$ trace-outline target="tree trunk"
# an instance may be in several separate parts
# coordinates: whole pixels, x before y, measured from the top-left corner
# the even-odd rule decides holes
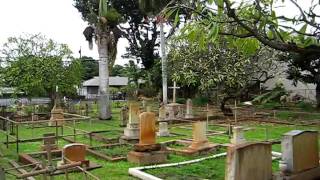
[[[317,83],[316,86],[316,94],[317,108],[320,108],[320,83]]]
[[[163,103],[166,104],[168,103],[167,96],[167,61],[165,49],[165,42],[164,29],[164,25],[163,20],[161,20],[160,25],[160,42],[161,50],[162,68],[162,79],[163,99]]]
[[[109,96],[109,78],[108,57],[108,52],[107,47],[108,41],[108,37],[107,33],[103,32],[98,35],[98,42],[99,62],[99,110],[100,108],[99,114],[99,118],[102,120],[111,119],[110,99]]]

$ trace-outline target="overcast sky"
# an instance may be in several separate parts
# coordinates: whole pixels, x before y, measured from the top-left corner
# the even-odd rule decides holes
[[[96,47],[92,50],[88,50],[88,45],[82,33],[87,24],[87,23],[82,20],[79,12],[73,6],[73,0],[0,0],[0,20],[1,24],[0,33],[0,47],[5,42],[8,37],[13,36],[18,36],[24,33],[41,33],[45,35],[49,38],[51,38],[58,42],[68,44],[73,52],[75,57],[79,57],[78,52],[81,46],[83,56],[90,56],[98,59],[98,55]],[[119,64],[125,64],[129,60],[122,59],[121,57],[125,52],[125,46],[129,46],[125,39],[121,39],[118,44],[118,53],[116,63]],[[294,7],[290,2],[286,7],[280,8],[282,10],[278,10],[278,14],[282,15],[293,15],[298,13],[298,9]],[[300,0],[298,1],[304,8],[310,6],[311,0]]]
[[[73,52],[75,57],[80,57],[78,52],[81,46],[83,56],[90,56],[98,59],[98,55],[96,47],[92,50],[89,50],[88,45],[82,33],[87,24],[87,23],[83,21],[80,14],[77,9],[73,7],[73,0],[0,0],[0,20],[1,24],[0,31],[0,49],[8,37],[23,35],[23,33],[41,33],[45,35],[49,38],[51,38],[60,43],[68,44],[70,48]],[[121,55],[125,52],[125,47],[129,44],[123,39],[118,42],[118,56],[116,62],[118,64],[125,64],[128,60],[121,59]]]

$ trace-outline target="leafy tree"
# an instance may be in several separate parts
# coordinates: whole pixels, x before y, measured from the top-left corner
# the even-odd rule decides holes
[[[79,59],[83,69],[83,75],[82,80],[87,80],[99,75],[99,68],[98,61],[97,61],[91,57],[89,57],[83,56],[83,57]]]
[[[120,65],[116,65],[118,64],[114,65],[114,67],[113,67],[111,72],[111,76],[123,76],[124,74],[124,67]]]
[[[129,78],[129,83],[134,83],[138,88],[138,80],[142,78],[143,74],[143,71],[133,62],[135,61],[130,60],[129,63],[128,63],[124,65],[123,74]]]
[[[82,73],[82,69],[79,61],[74,60],[62,61],[67,58],[70,59],[71,52],[67,45],[58,43],[39,34],[35,35],[29,35],[18,37],[10,37],[6,43],[5,43],[1,52],[5,57],[6,61],[6,65],[1,73],[4,80],[7,86],[15,88],[17,92],[25,92],[29,97],[40,96],[47,96],[54,100],[57,96],[56,91],[56,87],[59,86],[59,92],[63,95],[69,95],[76,94],[76,89],[77,85],[80,85]]]
[[[278,71],[278,65],[275,61],[278,53],[265,47],[260,49],[253,55],[248,55],[241,52],[234,48],[228,48],[216,45],[211,45],[210,48],[199,48],[199,43],[192,43],[188,42],[188,39],[179,37],[174,39],[171,46],[169,55],[170,63],[174,64],[174,69],[179,69],[179,71],[174,70],[172,73],[173,75],[173,79],[183,85],[194,87],[199,87],[200,92],[201,91],[209,90],[218,86],[223,92],[222,109],[226,101],[232,98],[238,98],[248,93],[248,91],[254,87],[259,87],[260,83],[266,82],[268,79],[273,78]]]
[[[320,58],[320,47],[319,43],[320,25],[319,21],[320,17],[319,10],[320,4],[315,1],[309,1],[309,7],[303,7],[297,0],[278,1],[242,1],[238,3],[234,0],[208,0],[202,1],[198,0],[195,0],[182,3],[177,1],[174,6],[166,9],[168,13],[174,11],[181,10],[189,12],[191,18],[183,33],[192,41],[201,41],[200,46],[204,47],[206,43],[203,42],[207,40],[215,44],[218,38],[224,37],[228,45],[240,48],[244,52],[250,51],[253,52],[260,47],[259,42],[268,47],[290,54],[295,57],[287,60],[289,64],[289,78],[299,81],[316,84],[316,90],[318,105],[320,107],[320,81],[317,74],[318,69],[317,65]],[[290,4],[293,8],[291,10],[296,12],[296,16],[282,15],[283,6],[288,7]],[[280,16],[278,12],[282,12]]]

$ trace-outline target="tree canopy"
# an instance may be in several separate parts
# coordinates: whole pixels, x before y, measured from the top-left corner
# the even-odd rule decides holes
[[[59,93],[65,95],[76,94],[76,85],[80,85],[82,73],[82,69],[79,61],[72,60],[70,56],[71,52],[67,45],[58,43],[39,34],[35,35],[29,35],[18,37],[12,37],[8,39],[8,42],[4,44],[4,48],[0,51],[5,55],[5,68],[3,68],[1,74],[7,86],[16,88],[16,91],[26,93],[29,97],[40,96],[48,96],[53,99],[56,95],[56,87],[59,86]]]

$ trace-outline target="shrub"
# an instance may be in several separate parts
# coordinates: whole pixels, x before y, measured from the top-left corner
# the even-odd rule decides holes
[[[207,97],[197,97],[192,100],[193,104],[193,105],[198,106],[202,106],[206,105],[209,101]]]
[[[314,109],[313,105],[309,102],[308,102],[301,101],[297,103],[296,106],[304,110],[305,111],[313,111]]]
[[[184,98],[177,98],[176,101],[176,103],[183,104],[187,103],[186,102],[186,99]]]

